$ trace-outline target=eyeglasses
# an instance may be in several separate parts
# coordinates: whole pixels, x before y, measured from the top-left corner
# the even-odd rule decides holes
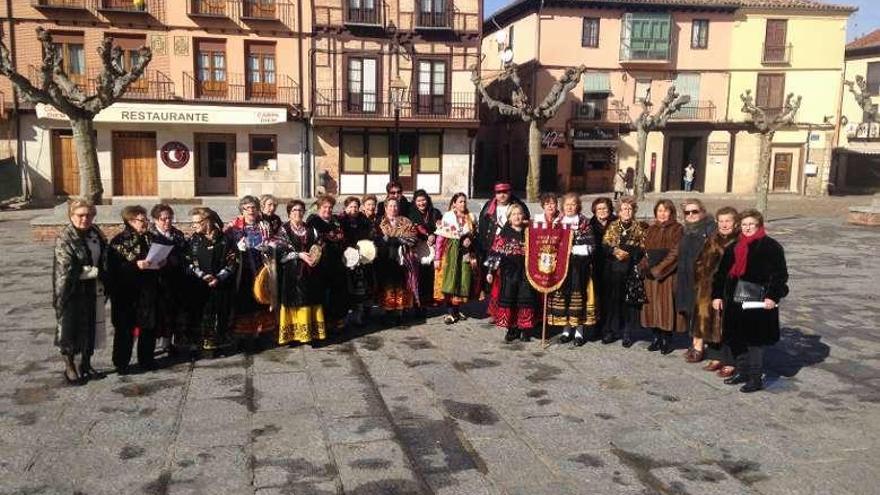
[[[742,228],[754,228],[758,227],[758,224],[756,223],[741,223],[740,226]]]
[[[687,215],[696,215],[700,213],[700,210],[686,210],[683,212]]]
[[[389,194],[401,194],[402,192],[402,190],[392,190],[387,193]]]

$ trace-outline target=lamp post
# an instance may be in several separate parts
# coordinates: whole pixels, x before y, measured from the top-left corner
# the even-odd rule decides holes
[[[405,82],[397,75],[394,80],[389,84],[391,101],[394,109],[394,118],[395,124],[392,165],[390,177],[391,181],[398,181],[400,174],[399,156],[400,152],[399,140],[400,134],[400,111],[407,86]]]

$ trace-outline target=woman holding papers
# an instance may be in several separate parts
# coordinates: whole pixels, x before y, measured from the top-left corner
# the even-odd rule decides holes
[[[91,357],[96,346],[96,338],[99,333],[103,334],[105,307],[104,284],[107,280],[107,243],[102,233],[93,223],[96,212],[94,205],[83,199],[73,199],[68,204],[70,223],[62,229],[55,242],[53,272],[53,304],[57,320],[55,344],[60,350],[65,362],[64,378],[69,385],[80,385],[89,379],[98,378],[102,375],[91,367]],[[79,366],[75,363],[75,355],[81,355]]]
[[[155,332],[158,322],[158,269],[163,267],[166,261],[164,257],[159,261],[149,261],[148,256],[154,237],[148,230],[149,225],[146,211],[141,205],[124,207],[121,214],[124,225],[123,231],[118,234],[110,241],[109,262],[109,273],[111,282],[112,320],[115,331],[113,346],[113,362],[119,374],[127,374],[131,358],[135,328],[138,328],[137,357],[138,363],[143,370],[152,370],[156,367],[154,357],[156,338]]]
[[[723,312],[723,339],[729,344],[735,360],[737,373],[725,380],[726,385],[745,384],[739,389],[746,393],[763,389],[763,346],[772,345],[780,339],[778,302],[789,293],[787,266],[783,248],[778,242],[766,235],[762,214],[756,210],[746,210],[740,214],[740,234],[735,243],[726,248],[713,282],[713,308]]]

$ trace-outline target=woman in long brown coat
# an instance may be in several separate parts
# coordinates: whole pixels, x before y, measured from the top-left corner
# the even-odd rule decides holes
[[[717,371],[719,376],[726,378],[734,374],[733,358],[728,346],[722,342],[721,313],[712,309],[712,285],[714,277],[726,248],[735,241],[739,233],[736,210],[731,207],[723,207],[716,212],[717,230],[707,241],[697,259],[695,265],[695,301],[694,316],[692,321],[694,338],[699,338],[706,344],[709,361],[704,369],[708,371]]]
[[[674,297],[676,279],[675,275],[677,267],[679,242],[683,234],[683,228],[676,218],[676,209],[671,200],[661,199],[654,206],[655,222],[647,228],[645,240],[646,257],[642,259],[640,267],[645,276],[645,289],[647,301],[642,307],[641,318],[642,326],[653,330],[654,338],[647,350],[652,351],[660,350],[663,355],[672,352],[671,335],[675,330],[683,331],[687,327],[681,322],[677,322],[678,317],[675,310]]]

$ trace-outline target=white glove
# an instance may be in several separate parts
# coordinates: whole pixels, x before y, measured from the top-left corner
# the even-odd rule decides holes
[[[286,263],[292,260],[297,258],[300,254],[296,252],[290,252],[281,258],[281,264]]]
[[[79,277],[79,280],[90,280],[98,278],[98,268],[95,266],[90,266],[88,265],[83,267],[83,270]]]
[[[243,237],[237,242],[237,247],[239,251],[244,252],[246,251],[248,246],[247,239]]]

